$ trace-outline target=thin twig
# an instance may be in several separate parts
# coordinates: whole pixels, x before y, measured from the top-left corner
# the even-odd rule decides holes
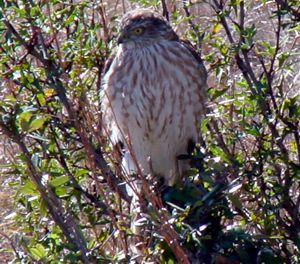
[[[165,0],[161,0],[163,12],[163,16],[169,21],[169,13]]]
[[[199,55],[201,55],[201,47],[204,36],[204,34],[201,34],[201,33],[198,27],[193,21],[191,17],[191,14],[188,7],[187,0],[183,0],[183,9],[185,12],[187,19],[188,17],[188,22],[190,26],[193,30],[197,37],[199,49]]]
[[[72,215],[66,212],[63,207],[60,200],[56,196],[50,188],[47,188],[41,183],[42,175],[38,173],[31,159],[31,156],[29,152],[20,135],[15,132],[11,131],[3,122],[0,122],[0,127],[2,131],[7,137],[11,139],[17,144],[24,155],[25,161],[29,170],[31,178],[35,184],[43,200],[47,205],[47,207],[53,219],[61,229],[68,240],[70,244],[74,244],[81,253],[81,258],[84,263],[90,263],[87,254],[88,250],[87,249],[85,240],[82,235],[75,220]]]

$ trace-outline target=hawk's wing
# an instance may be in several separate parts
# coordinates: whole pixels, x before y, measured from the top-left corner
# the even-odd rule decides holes
[[[196,60],[198,63],[200,73],[202,76],[200,77],[204,78],[205,82],[205,86],[202,88],[207,89],[207,78],[208,74],[200,54],[197,50],[189,41],[180,39],[179,42],[185,46]],[[195,143],[197,142],[190,141],[188,145],[187,151],[189,154],[190,155],[194,149],[195,147]]]
[[[198,62],[199,64],[200,69],[206,80],[207,78],[207,71],[205,67],[202,59],[199,52],[196,49],[189,41],[180,39],[180,41],[190,52],[193,56]]]

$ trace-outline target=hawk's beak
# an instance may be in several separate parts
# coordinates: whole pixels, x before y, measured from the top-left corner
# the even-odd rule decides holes
[[[128,40],[128,35],[125,33],[120,33],[117,39],[117,43],[120,44],[121,44]]]
[[[122,37],[118,37],[117,42],[118,45],[123,43],[124,41]]]
[[[120,34],[117,39],[117,44],[121,44],[125,42],[124,41],[126,37],[124,34]]]

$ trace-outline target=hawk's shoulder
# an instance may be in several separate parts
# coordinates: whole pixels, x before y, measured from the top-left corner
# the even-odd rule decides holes
[[[186,47],[198,63],[200,68],[203,73],[206,78],[207,76],[207,72],[202,59],[201,56],[200,52],[198,51],[197,50],[189,41],[180,39],[180,43]]]
[[[184,45],[190,52],[193,56],[199,63],[203,63],[203,61],[201,57],[200,52],[196,50],[196,48],[187,40],[179,39],[180,43]]]

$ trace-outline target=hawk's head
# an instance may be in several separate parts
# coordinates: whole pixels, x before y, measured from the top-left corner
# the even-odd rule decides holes
[[[156,42],[162,40],[178,40],[178,37],[165,18],[157,13],[149,9],[138,9],[127,13],[121,20],[120,25],[118,40],[118,44],[123,43],[139,43],[143,44]]]

